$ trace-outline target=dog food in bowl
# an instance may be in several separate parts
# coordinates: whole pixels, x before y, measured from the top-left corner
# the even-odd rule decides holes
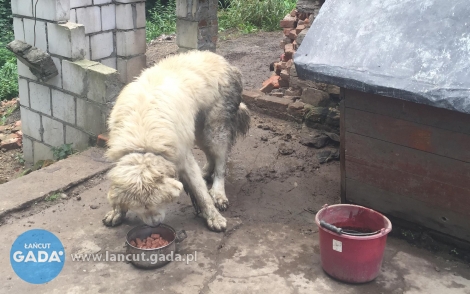
[[[137,239],[129,241],[130,245],[131,245],[140,249],[155,249],[163,247],[169,244],[169,242],[161,237],[160,234],[151,234],[150,236],[145,239],[135,238]]]

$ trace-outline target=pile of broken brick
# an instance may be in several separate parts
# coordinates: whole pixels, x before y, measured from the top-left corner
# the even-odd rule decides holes
[[[7,115],[18,107],[18,99],[13,99],[9,101],[2,101],[0,104],[0,118],[3,118],[0,122],[0,150],[4,151],[21,148],[22,146],[22,142],[21,121],[13,122],[9,124],[5,124],[6,119]]]
[[[331,132],[339,133],[339,126],[340,114],[339,110],[340,90],[337,86],[299,79],[292,59],[295,52],[301,44],[323,3],[323,0],[312,0],[306,1],[299,0],[296,7],[279,22],[284,32],[284,39],[280,42],[280,46],[283,51],[279,61],[271,63],[270,67],[273,72],[271,77],[265,81],[259,91],[245,91],[243,98],[246,103],[264,113],[284,119],[292,120],[305,124],[310,127]]]

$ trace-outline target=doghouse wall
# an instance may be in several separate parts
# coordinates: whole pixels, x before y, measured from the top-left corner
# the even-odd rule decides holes
[[[470,150],[470,115],[387,97],[342,89],[341,134],[341,149],[342,201],[366,206],[392,216],[409,221],[465,241],[470,241]]]
[[[145,1],[125,0],[120,1],[108,0],[69,0],[39,1],[37,5],[35,0],[11,0],[15,39],[24,41],[49,53],[60,74],[46,81],[39,81],[24,64],[18,61],[19,90],[21,109],[24,159],[28,162],[52,158],[51,147],[57,147],[65,143],[73,143],[74,149],[83,150],[98,135],[106,131],[106,119],[113,102],[122,87],[122,83],[127,83],[140,73],[146,64],[145,55],[146,46],[145,31]]]

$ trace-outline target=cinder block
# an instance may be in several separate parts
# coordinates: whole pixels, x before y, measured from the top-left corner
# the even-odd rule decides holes
[[[77,23],[82,24],[85,26],[85,34],[88,34],[97,32],[101,31],[101,14],[100,7],[96,6],[90,6],[92,7],[78,8],[76,10]]]
[[[36,23],[36,27],[34,30],[34,20],[30,19],[23,19],[24,27],[25,42],[40,49],[44,51],[48,51],[47,41],[46,36],[46,22],[41,21],[37,20]],[[34,45],[34,37],[36,34],[36,42]]]
[[[29,91],[28,82],[26,79],[20,78],[18,79],[19,93],[20,103],[22,106],[26,106],[28,107],[30,106],[29,99]]]
[[[86,71],[88,67],[98,64],[97,62],[90,61],[83,59],[85,60],[80,60],[73,62],[68,61],[63,59],[62,65],[62,69],[63,89],[74,93],[80,95],[85,95],[86,75]]]
[[[53,21],[65,21],[69,20],[70,14],[70,0],[49,0],[42,2],[36,6],[36,17],[42,19]]]
[[[37,111],[41,113],[44,113],[48,115],[51,115],[51,105],[50,101],[51,99],[50,88],[33,82],[29,82],[30,96],[30,104],[32,109]]]
[[[145,29],[139,29],[134,31],[118,32],[116,34],[116,47],[118,56],[129,56],[134,55],[141,54],[145,53],[146,49],[146,33]]]
[[[116,69],[117,69],[117,59],[116,57],[113,57],[109,58],[101,60],[101,63],[106,66],[109,67]]]
[[[177,21],[177,33],[176,42],[179,47],[181,47],[193,49],[197,49],[198,43],[198,22],[191,21],[179,19]]]
[[[37,80],[37,77],[33,74],[31,72],[29,68],[29,67],[24,64],[19,60],[17,60],[17,67],[18,75],[24,77],[34,80]]]
[[[65,143],[68,144],[72,143],[73,150],[74,149],[80,151],[85,150],[89,145],[90,140],[90,136],[86,133],[78,129],[71,127],[67,125],[66,128],[65,135],[66,133],[65,139]]]
[[[63,92],[52,89],[52,110],[53,116],[68,123],[75,124],[75,98],[72,96]]]
[[[126,84],[132,81],[136,77],[140,75],[141,71],[145,68],[146,64],[146,55],[141,55],[128,59],[118,58],[117,63],[118,71],[120,75],[121,82],[126,83]]]
[[[112,5],[106,5],[101,7],[101,12],[102,30],[104,31],[108,30],[112,30],[116,28],[116,8],[115,4],[110,4]]]
[[[69,58],[76,59],[82,59],[85,57],[87,48],[86,44],[85,33],[85,29],[84,25],[68,22],[64,24],[47,23],[49,47],[49,53],[55,54]]]
[[[114,50],[114,43],[113,32],[105,32],[107,33],[103,33],[95,35],[90,36],[91,59],[96,60],[111,56]]]
[[[102,64],[98,64],[89,68],[87,82],[88,80],[88,89],[87,98],[96,102],[102,104],[114,101],[118,97],[119,93],[123,86],[120,80],[118,72],[114,69],[106,66]]]
[[[84,38],[86,38],[86,47],[84,59],[90,60],[91,59],[90,46],[90,36],[88,35]]]
[[[132,5],[130,4],[120,4],[116,5],[116,28],[125,30],[134,28],[133,13]]]
[[[23,157],[27,164],[28,163],[32,163],[34,162],[33,151],[33,141],[25,136],[23,136],[22,141],[22,145]]]
[[[59,88],[62,88],[62,67],[60,58],[52,57],[52,59],[59,73],[58,75],[46,81],[47,84],[55,86]]]
[[[191,4],[192,2],[191,8],[190,6],[188,10],[188,1],[186,0],[176,0],[176,13],[177,17],[181,17],[186,18],[186,17],[193,18],[196,16],[197,9],[197,5],[199,1],[192,1]]]
[[[77,126],[90,133],[96,136],[106,131],[105,115],[99,106],[93,103],[86,101],[82,99],[77,99]]]
[[[141,2],[143,3],[137,3],[136,6],[136,14],[134,15],[136,19],[135,20],[135,28],[145,28],[146,24],[146,17],[145,2]]]
[[[94,4],[92,2],[92,0],[70,0],[70,8],[73,8],[87,6]]]
[[[40,130],[41,128],[41,124],[40,115],[27,109],[23,107],[20,107],[20,113],[22,120],[22,126],[21,124],[23,134],[24,134],[33,138],[37,140],[41,141],[41,134]]]
[[[23,19],[14,17],[13,20],[13,24],[14,34],[15,40],[19,40],[24,41],[25,39],[24,32],[24,28]]]
[[[94,0],[94,5],[99,5],[112,3],[114,1],[110,0]]]
[[[49,145],[56,147],[60,146],[65,143],[64,142],[64,127],[63,123],[47,117],[46,116],[42,116],[42,125],[44,130],[43,137],[43,142]]]
[[[76,9],[71,9],[70,12],[70,17],[69,22],[76,23],[77,23],[76,16]]]
[[[12,14],[16,15],[20,15],[24,16],[33,17],[33,0],[12,0],[11,3]]]
[[[34,153],[33,151],[34,161],[36,162],[40,160],[53,159],[53,153],[51,149],[51,147],[39,142],[34,141],[33,143],[33,147]]]

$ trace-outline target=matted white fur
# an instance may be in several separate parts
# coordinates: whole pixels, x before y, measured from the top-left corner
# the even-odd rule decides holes
[[[228,201],[225,195],[224,180],[227,157],[237,135],[246,134],[249,127],[249,114],[245,105],[241,102],[242,82],[239,70],[228,63],[222,56],[206,51],[193,51],[164,59],[156,65],[142,72],[140,76],[122,90],[110,115],[108,123],[110,132],[107,157],[118,163],[108,174],[111,184],[108,199],[113,208],[103,219],[104,224],[111,226],[120,224],[128,210],[134,210],[147,225],[156,225],[164,219],[165,205],[178,197],[184,186],[185,190],[196,198],[202,213],[210,229],[218,231],[226,229],[226,221],[216,208],[224,211],[228,206]],[[208,161],[202,172],[191,153],[195,143],[205,152]],[[208,191],[204,178],[213,180],[212,190]]]

